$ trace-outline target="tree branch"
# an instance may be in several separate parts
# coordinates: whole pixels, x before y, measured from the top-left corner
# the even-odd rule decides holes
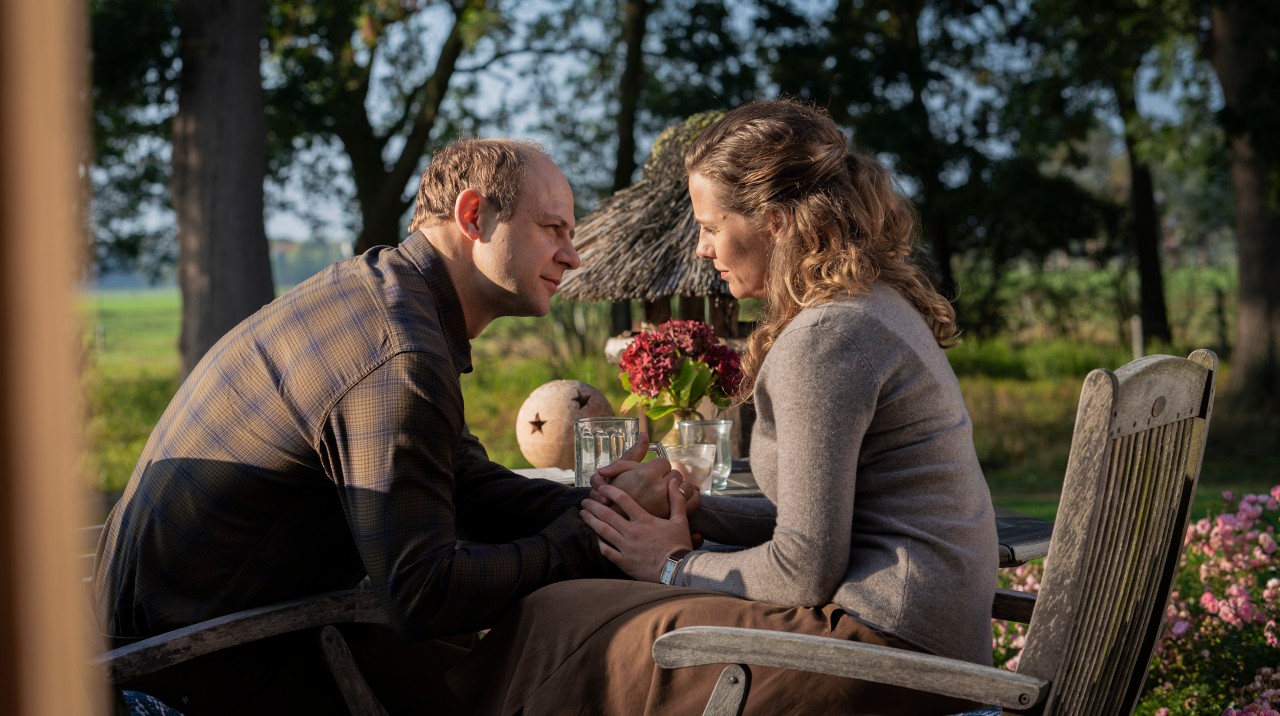
[[[462,28],[465,16],[470,12],[484,9],[485,0],[466,0],[461,6],[455,6],[455,22],[441,48],[434,71],[419,90],[419,109],[411,130],[400,153],[380,190],[377,202],[380,210],[399,212],[404,207],[403,189],[425,149],[458,60],[463,50]]]

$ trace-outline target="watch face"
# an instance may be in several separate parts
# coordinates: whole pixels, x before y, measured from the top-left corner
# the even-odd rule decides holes
[[[668,560],[664,563],[660,578],[661,583],[668,585],[671,583],[671,579],[678,564],[678,561],[668,558]]]

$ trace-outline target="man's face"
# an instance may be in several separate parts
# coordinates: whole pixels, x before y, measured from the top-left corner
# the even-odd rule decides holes
[[[572,191],[562,172],[548,159],[540,155],[532,155],[529,160],[524,186],[510,220],[496,225],[491,233],[475,251],[476,266],[487,281],[483,290],[486,300],[497,315],[546,315],[565,271],[579,266],[579,258],[571,243],[575,224]]]

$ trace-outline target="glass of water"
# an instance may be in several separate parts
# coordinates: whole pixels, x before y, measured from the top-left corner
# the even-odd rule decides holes
[[[575,487],[590,486],[590,479],[597,470],[619,459],[625,451],[636,443],[640,432],[638,417],[597,417],[593,418],[579,418],[574,421]],[[649,444],[649,452],[663,458],[668,457],[660,441]]]
[[[667,447],[668,457],[673,469],[681,473],[684,479],[694,484],[701,492],[708,493],[711,489],[711,475],[717,450],[717,445],[709,443],[693,443]]]
[[[732,465],[732,455],[731,436],[733,421],[720,418],[719,420],[693,420],[679,421],[676,426],[681,445],[708,443],[716,445],[715,456],[711,471],[711,484],[703,487],[713,490],[725,490]]]

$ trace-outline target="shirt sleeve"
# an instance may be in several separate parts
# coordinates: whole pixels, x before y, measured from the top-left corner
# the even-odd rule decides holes
[[[487,452],[477,438],[464,426],[454,462],[456,520],[460,537],[471,542],[501,543],[536,534],[567,510],[576,510],[589,493],[589,488],[572,488],[547,480],[526,478],[488,459]]]
[[[728,553],[695,552],[686,559],[675,581],[682,586],[710,589],[775,604],[813,606],[829,603],[848,569],[860,446],[875,410],[879,388],[876,375],[853,345],[838,331],[806,326],[786,331],[774,345],[757,387],[758,412],[776,428],[777,460],[777,519],[771,540],[749,549]]]
[[[764,497],[733,497],[709,495],[702,498],[699,509],[690,516],[691,531],[701,534],[705,539],[728,545],[753,546],[769,540],[773,533],[776,517],[776,509],[773,503]]]
[[[448,364],[425,353],[398,353],[351,388],[333,408],[320,436],[320,450],[330,476],[338,487],[355,544],[373,586],[389,610],[393,622],[408,639],[471,631],[488,625],[517,599],[553,581],[609,573],[593,532],[579,519],[577,505],[562,491],[524,483],[517,485],[481,460],[463,421],[461,392]],[[484,514],[487,505],[497,505],[493,512],[510,513],[517,494],[532,496],[534,506],[555,512],[525,519],[503,536],[527,533],[502,544],[458,544],[458,513]],[[481,488],[480,481],[497,476],[498,488]],[[513,488],[504,494],[502,484]]]

